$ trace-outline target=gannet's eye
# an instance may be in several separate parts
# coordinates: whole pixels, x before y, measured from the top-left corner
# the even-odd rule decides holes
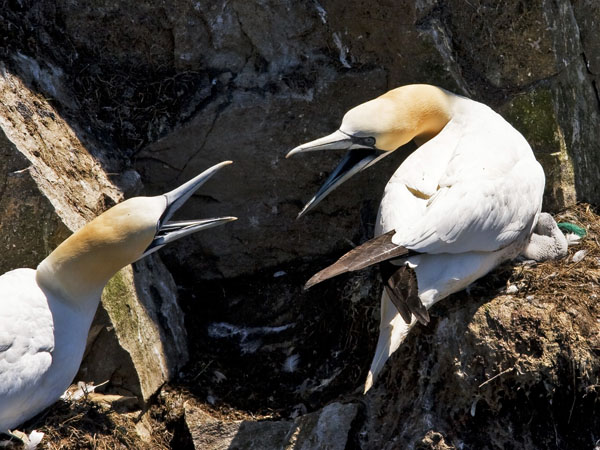
[[[350,136],[352,143],[367,147],[374,147],[376,141],[375,137],[369,136],[362,137],[360,136]]]
[[[365,145],[374,146],[376,142],[376,139],[373,137],[365,137],[364,139],[364,143]]]

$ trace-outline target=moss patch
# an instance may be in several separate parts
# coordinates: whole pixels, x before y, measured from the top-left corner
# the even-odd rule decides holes
[[[119,271],[108,283],[104,289],[102,296],[102,303],[109,314],[113,323],[128,324],[128,329],[132,331],[136,329],[138,325],[137,317],[131,313],[131,309],[127,300],[136,294],[133,289],[132,281],[129,276],[128,272],[129,268],[124,268]]]
[[[515,96],[511,102],[503,108],[503,114],[506,119],[523,134],[537,154],[544,153],[550,154],[562,150],[562,145],[564,141],[561,137],[560,129],[557,120],[552,99],[552,94],[549,89],[541,89],[530,91],[522,95]]]

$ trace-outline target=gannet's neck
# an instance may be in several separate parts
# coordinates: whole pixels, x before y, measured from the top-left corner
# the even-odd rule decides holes
[[[141,257],[154,238],[157,227],[157,219],[165,208],[166,199],[162,196],[156,197],[137,197],[117,205],[94,219],[63,242],[45,259],[37,267],[36,279],[39,286],[52,292],[57,298],[73,304],[96,302],[100,299],[102,290],[109,280],[117,271]]]
[[[435,86],[419,84],[397,88],[383,95],[392,97],[397,104],[401,106],[398,113],[398,121],[405,124],[406,134],[406,143],[413,139],[419,146],[437,135],[446,125],[452,117],[451,102],[453,95]]]

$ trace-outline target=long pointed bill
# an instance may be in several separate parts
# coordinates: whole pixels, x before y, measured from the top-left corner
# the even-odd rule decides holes
[[[299,218],[314,207],[330,193],[343,183],[354,175],[360,172],[386,156],[389,152],[373,149],[364,149],[358,149],[350,150],[344,157],[311,200],[307,203],[297,216]]]
[[[344,149],[348,150],[365,148],[374,149],[375,139],[371,137],[361,137],[353,136],[339,130],[338,130],[329,135],[301,145],[291,150],[286,156],[286,158],[298,153],[330,149],[344,150]]]
[[[286,156],[286,158],[298,153],[312,151],[331,149],[350,149],[353,143],[350,136],[338,130],[332,134],[298,146],[290,151]]]
[[[159,221],[157,231],[154,239],[144,253],[142,257],[154,252],[167,244],[180,238],[204,229],[212,228],[237,219],[236,217],[229,216],[225,217],[195,220],[175,221],[168,221],[178,209],[191,197],[194,192],[223,167],[232,163],[232,161],[224,161],[208,169],[177,188],[165,194],[167,205]]]
[[[177,221],[168,222],[160,228],[151,244],[145,251],[143,256],[145,256],[156,251],[167,244],[183,237],[204,229],[215,227],[238,219],[236,217],[228,216],[229,217],[212,218],[199,220]]]
[[[299,218],[315,206],[332,191],[352,176],[375,163],[391,152],[382,151],[375,148],[375,138],[367,136],[365,137],[351,135],[339,130],[329,135],[301,145],[290,151],[286,156],[287,158],[298,153],[320,150],[333,149],[345,149],[349,151],[328,178],[315,195],[304,207],[298,215]]]
[[[194,192],[214,175],[218,171],[225,166],[232,164],[232,161],[225,161],[211,167],[187,182],[175,189],[163,195],[167,198],[167,206],[160,220],[161,224],[166,223],[179,208],[191,197]]]
[[[352,149],[351,148],[311,200],[307,203],[297,216],[299,218],[314,207],[330,193],[347,180],[357,173],[376,163],[391,152],[383,151],[372,148],[363,147],[363,148]],[[290,152],[287,156],[300,152],[313,150],[313,148],[303,148],[300,146]]]

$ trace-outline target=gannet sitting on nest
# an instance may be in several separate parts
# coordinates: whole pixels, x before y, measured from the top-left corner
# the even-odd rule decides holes
[[[176,189],[161,196],[131,198],[109,209],[68,238],[40,263],[36,270],[24,268],[11,271],[0,276],[0,432],[5,432],[37,414],[56,401],[71,383],[80,365],[85,348],[87,335],[104,287],[111,277],[121,268],[142,258],[169,243],[197,231],[232,221],[236,217],[224,217],[201,220],[169,221],[174,212],[208,179],[231,161],[226,161],[212,167]]]
[[[398,168],[386,186],[380,206],[375,229],[375,238],[349,252],[334,264],[318,273],[307,282],[308,287],[339,274],[380,263],[385,288],[382,295],[380,333],[375,354],[365,385],[365,392],[369,389],[388,358],[397,349],[416,322],[427,324],[429,319],[428,309],[436,302],[455,292],[460,291],[504,261],[512,259],[525,251],[530,258],[552,258],[566,254],[566,241],[550,215],[540,215],[545,181],[543,170],[523,136],[499,115],[485,105],[429,85],[409,85],[392,90],[347,112],[339,129],[330,135],[296,147],[287,156],[308,151],[332,149],[348,149],[347,155],[301,212],[299,216],[308,211],[341,183],[412,140],[419,146]],[[532,233],[539,222],[540,235]]]

